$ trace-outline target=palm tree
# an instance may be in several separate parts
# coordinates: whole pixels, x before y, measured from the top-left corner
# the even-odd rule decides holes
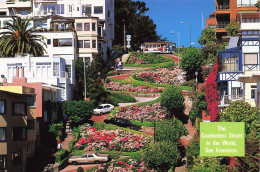
[[[29,27],[29,22],[30,24],[31,19],[27,18],[26,19],[22,19],[19,17],[12,17],[12,22],[7,22],[4,27],[5,31],[1,32],[0,35],[0,51],[1,49],[0,55],[3,57],[14,57],[16,53],[17,54],[22,53],[27,53],[31,54],[36,57],[39,56],[43,56],[45,51],[46,44],[44,40],[46,38],[40,35],[32,34],[32,33],[35,29],[35,27]]]

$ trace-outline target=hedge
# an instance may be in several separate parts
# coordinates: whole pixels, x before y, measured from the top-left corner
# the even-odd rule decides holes
[[[116,105],[118,105],[118,103],[129,103],[136,102],[136,99],[134,97],[127,95],[123,95],[118,93],[114,93],[110,92],[111,102],[111,104]]]
[[[142,106],[147,105],[152,106],[152,104],[159,102],[160,102],[160,97],[156,99],[148,102],[143,102],[135,104],[135,105],[140,106]],[[112,115],[114,115],[116,111],[120,111],[120,109],[122,108],[118,107],[116,108],[112,111],[111,112],[109,116],[112,118],[115,117]],[[129,106],[124,106],[127,108],[131,106],[132,105],[127,105]]]
[[[154,127],[154,122],[146,121],[143,122],[139,121],[132,121],[132,123],[139,126],[143,126]]]

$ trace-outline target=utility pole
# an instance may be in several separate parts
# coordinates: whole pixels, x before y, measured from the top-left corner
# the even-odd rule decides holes
[[[83,57],[84,67],[84,84],[85,96],[85,100],[86,98],[86,70],[85,61],[85,57]]]
[[[124,41],[124,50],[126,53],[126,38],[125,33],[126,35],[125,26],[125,21],[123,19],[124,25],[124,39],[123,37]]]

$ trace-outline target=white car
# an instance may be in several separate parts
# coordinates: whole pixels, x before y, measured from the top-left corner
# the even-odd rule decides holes
[[[93,113],[96,115],[100,115],[110,112],[114,109],[114,106],[110,104],[103,104],[99,105],[96,109],[94,109]]]

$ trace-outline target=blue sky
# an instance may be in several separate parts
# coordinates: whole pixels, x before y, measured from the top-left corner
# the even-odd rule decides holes
[[[157,33],[163,36],[169,38],[167,39],[174,42],[178,45],[178,34],[171,34],[171,31],[180,32],[180,46],[184,45],[186,47],[190,45],[190,28],[189,24],[191,24],[191,32],[192,30],[191,38],[191,42],[196,43],[191,46],[199,46],[198,39],[201,34],[202,28],[202,12],[204,16],[204,29],[206,26],[206,19],[214,10],[215,0],[139,0],[145,2],[149,10],[145,15],[149,15],[157,26]],[[179,24],[180,21],[187,23],[188,24]]]

